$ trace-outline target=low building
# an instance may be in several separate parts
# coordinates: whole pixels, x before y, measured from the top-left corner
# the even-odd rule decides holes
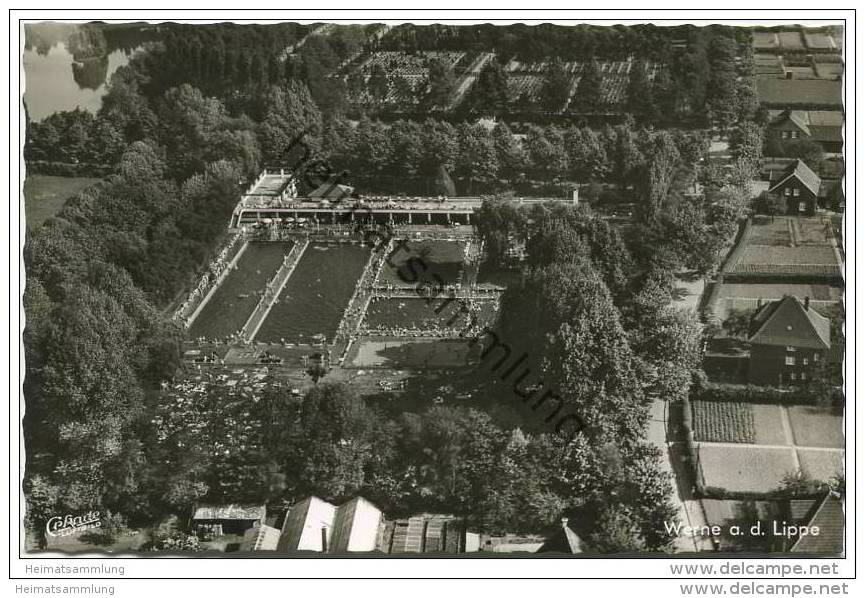
[[[383,514],[377,507],[362,497],[356,497],[337,508],[334,518],[330,547],[328,551],[337,553],[346,552],[370,552],[375,550],[380,532],[380,526],[383,522]]]
[[[783,385],[806,383],[810,381],[817,366],[827,358],[831,344],[829,319],[816,312],[810,305],[810,300],[807,296],[803,303],[793,296],[786,296],[781,299],[767,303],[759,307],[752,318],[748,339],[751,344],[748,373],[749,382],[756,384]]]
[[[278,544],[278,550],[285,552],[308,551],[324,552],[328,551],[332,529],[337,507],[317,497],[312,496],[292,506],[286,514]]]
[[[782,145],[786,143],[800,139],[808,139],[820,144],[826,152],[835,153],[841,153],[843,146],[843,132],[844,115],[840,110],[796,110],[789,109],[781,111],[770,111],[770,121],[767,128],[767,137]]]
[[[191,521],[191,527],[198,528],[208,527],[214,535],[233,534],[242,535],[249,529],[256,525],[263,525],[266,517],[266,505],[250,505],[230,504],[228,505],[196,505],[193,510],[193,515]]]
[[[381,511],[371,503],[361,497],[357,497],[337,507],[332,504],[317,497],[309,497],[292,506],[286,515],[277,549],[284,552],[311,551],[333,553],[358,552],[368,552],[376,550],[380,541],[384,519]]]
[[[241,551],[276,551],[280,535],[280,530],[270,526],[262,524],[251,527],[245,533],[239,549]]]
[[[816,213],[821,184],[821,178],[801,160],[797,159],[788,166],[774,181],[770,181],[768,193],[781,197],[787,202],[787,214],[794,215],[812,216]]]
[[[479,535],[466,530],[464,522],[453,515],[433,514],[424,513],[407,518],[387,522],[383,529],[378,548],[383,552],[391,554],[422,553],[447,553],[454,554],[466,552],[476,552],[479,548]]]

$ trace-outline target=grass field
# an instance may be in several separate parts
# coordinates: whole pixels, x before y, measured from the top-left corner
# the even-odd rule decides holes
[[[697,442],[720,442],[755,443],[755,425],[752,404],[729,401],[693,401],[692,406],[694,435]]]
[[[422,298],[374,298],[368,306],[364,321],[364,326],[371,329],[386,328],[426,329],[430,328],[453,329],[464,329],[470,324],[470,309],[477,309],[476,315],[478,324],[483,325],[492,323],[496,314],[496,302],[492,300],[476,301],[469,304],[460,299],[455,299],[448,301],[448,297],[440,297],[429,300]]]
[[[263,290],[267,282],[274,276],[293,243],[251,242],[240,257],[234,270],[229,273],[189,328],[190,338],[221,339],[240,330],[250,316],[260,299],[259,292]]]
[[[464,244],[459,242],[423,240],[421,241],[408,241],[404,250],[397,248],[383,267],[377,279],[378,284],[390,284],[402,286],[420,284],[424,281],[434,284],[454,284],[460,281],[460,274],[463,268]],[[413,258],[416,258],[410,263],[406,263]]]
[[[352,346],[346,363],[351,366],[368,368],[377,367],[397,369],[407,368],[442,369],[467,366],[471,348],[469,341],[444,339],[382,339],[368,338],[359,340]]]
[[[840,408],[834,408],[802,406],[793,406],[788,409],[792,431],[796,444],[800,446],[837,448],[841,449],[845,447],[842,413]]]
[[[763,493],[773,491],[779,487],[785,475],[797,470],[793,451],[786,448],[756,448],[748,445],[734,446],[724,446],[701,444],[699,450],[699,459],[706,487],[722,488],[732,491]]]
[[[77,177],[66,177],[43,175],[30,175],[26,177],[24,185],[25,211],[27,226],[32,229],[57,213],[63,206],[67,199],[100,180],[95,178]]]

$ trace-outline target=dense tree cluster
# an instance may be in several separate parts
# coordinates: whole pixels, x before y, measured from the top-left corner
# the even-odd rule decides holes
[[[221,102],[184,83],[150,99],[141,90],[147,72],[137,63],[118,71],[98,113],[60,113],[30,127],[25,153],[30,160],[54,160],[83,164],[107,160],[114,173],[68,201],[58,215],[28,233],[24,256],[27,268],[25,349],[27,354],[25,435],[28,459],[25,481],[33,530],[43,530],[45,514],[90,509],[121,512],[138,521],[155,515],[153,497],[147,494],[156,467],[150,450],[144,450],[153,426],[147,420],[150,400],[161,382],[173,377],[179,362],[180,333],[162,311],[192,283],[226,233],[226,223],[248,178],[258,173],[264,158],[277,160],[289,141],[314,125],[320,114],[306,89],[296,83],[267,89],[274,100],[260,125],[243,115],[232,117]]]
[[[699,366],[701,327],[693,314],[671,308],[672,272],[660,263],[647,270],[632,258],[617,229],[587,209],[557,204],[526,207],[502,200],[486,201],[477,226],[492,256],[522,245],[526,255],[519,284],[510,285],[504,295],[496,335],[514,344],[528,356],[520,365],[535,373],[520,384],[523,390],[538,382],[560,395],[569,412],[577,414],[582,422],[580,435],[569,446],[563,463],[579,463],[565,475],[574,475],[572,493],[589,512],[597,506],[598,493],[605,493],[606,503],[594,513],[599,525],[611,525],[615,533],[598,528],[592,537],[599,547],[614,550],[660,549],[669,541],[661,522],[674,516],[669,500],[670,480],[660,472],[657,451],[643,439],[650,404],[654,397],[682,398]],[[578,474],[593,471],[591,483]]]
[[[124,513],[133,521],[152,520],[167,511],[181,512],[197,499],[284,502],[315,494],[335,501],[362,493],[390,512],[436,509],[464,516],[486,531],[538,531],[573,512],[596,548],[603,551],[663,550],[670,541],[661,522],[672,518],[670,481],[658,468],[659,451],[643,440],[647,411],[655,396],[681,397],[698,365],[700,327],[691,316],[672,309],[673,273],[685,267],[707,274],[746,208],[746,186],[764,144],[759,128],[745,121],[731,134],[732,174],[697,166],[707,153],[703,134],[644,129],[662,114],[703,114],[725,127],[750,110],[744,74],[731,66],[742,42],[734,30],[719,28],[401,26],[380,43],[399,50],[499,48],[527,60],[556,57],[543,83],[549,109],[568,100],[561,60],[621,58],[633,54],[672,65],[652,82],[641,59],[629,80],[628,109],[634,117],[614,126],[528,126],[518,137],[504,124],[399,120],[386,124],[365,116],[353,122],[338,116],[348,81],[326,76],[355,58],[368,41],[363,26],[309,36],[311,25],[166,27],[163,40],[114,74],[99,113],[63,112],[29,125],[25,156],[29,161],[111,166],[113,174],[69,201],[59,214],[31,232],[27,241],[25,430],[28,457],[26,483],[29,523],[38,531],[51,513],[96,508]],[[587,424],[571,442],[552,434],[503,424],[481,410],[437,406],[423,413],[381,413],[344,386],[321,384],[300,398],[274,381],[257,404],[221,402],[213,412],[256,423],[255,432],[239,453],[217,453],[191,432],[161,438],[151,414],[173,397],[156,389],[176,372],[180,334],[161,314],[211,257],[242,187],[266,165],[291,166],[307,151],[363,191],[435,195],[492,194],[478,213],[478,229],[492,262],[510,266],[521,255],[521,280],[506,291],[498,332],[523,343],[538,381],[557,389],[567,406]],[[582,205],[520,205],[506,197],[568,191],[583,186],[592,201],[629,204],[636,219],[625,241],[620,229]],[[507,76],[496,59],[486,65],[467,101],[479,111],[506,107]],[[582,111],[597,108],[600,73],[592,61],[571,101]],[[430,101],[443,106],[453,92],[454,75],[442,64],[430,67]],[[378,98],[402,84],[374,71],[366,84]],[[100,42],[88,32],[75,42],[95,48]],[[687,40],[684,53],[671,49],[677,39]],[[706,90],[726,94],[723,106]]]

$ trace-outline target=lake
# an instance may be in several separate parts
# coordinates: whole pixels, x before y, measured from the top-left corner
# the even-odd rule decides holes
[[[106,92],[106,83],[118,68],[128,63],[133,53],[120,49],[114,50],[106,56],[89,60],[76,64],[71,54],[64,43],[60,42],[50,48],[46,54],[39,54],[33,49],[26,49],[23,56],[25,93],[24,98],[31,120],[38,121],[58,111],[74,110],[77,106],[94,113],[101,107],[101,98]]]

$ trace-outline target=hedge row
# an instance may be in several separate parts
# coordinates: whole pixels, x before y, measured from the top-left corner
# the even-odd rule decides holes
[[[110,165],[97,164],[56,162],[44,161],[27,161],[26,164],[28,174],[35,174],[70,177],[79,177],[102,178],[106,177],[114,171],[114,167]]]
[[[821,398],[803,388],[786,389],[782,390],[773,387],[749,385],[735,385],[708,383],[702,386],[694,388],[692,399],[706,401],[730,401],[761,404],[812,405],[821,404]],[[844,401],[840,393],[833,402],[840,405]]]

